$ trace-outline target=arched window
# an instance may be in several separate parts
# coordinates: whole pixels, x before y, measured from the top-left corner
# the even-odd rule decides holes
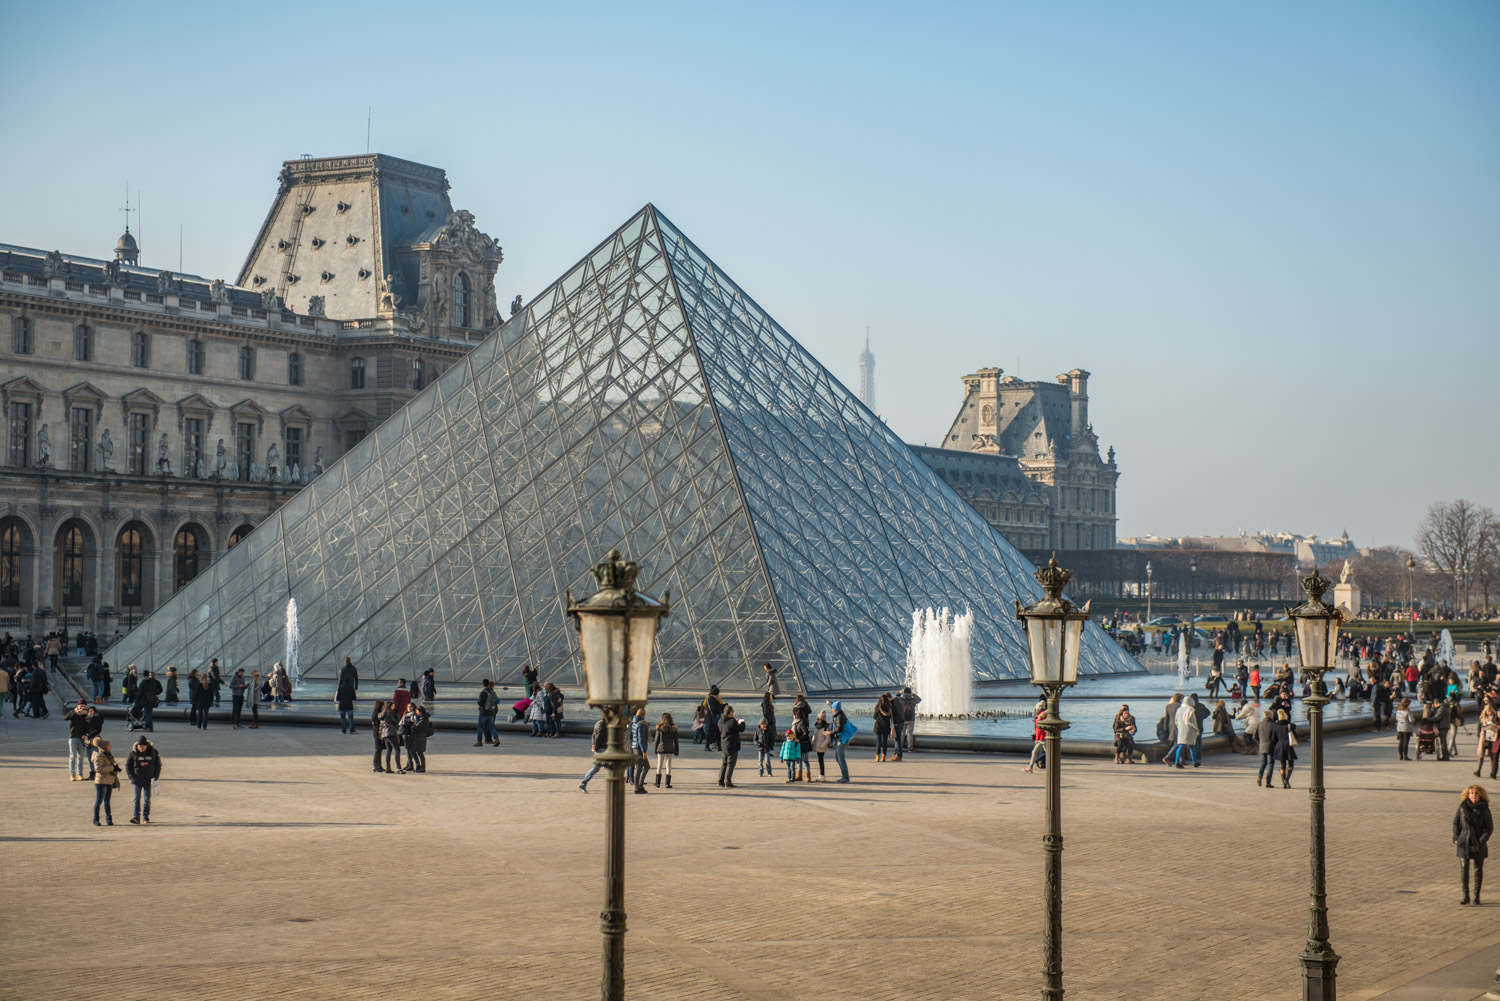
[[[142,532],[139,527],[132,525],[126,527],[119,536],[118,553],[119,605],[124,608],[139,609],[142,603],[143,585],[142,578],[144,545]]]
[[[296,352],[291,352],[288,356],[288,379],[289,385],[296,386],[302,385],[302,356]]]
[[[239,351],[239,377],[243,380],[253,380],[255,376],[255,352],[253,348],[247,345],[241,347]]]
[[[232,549],[234,547],[246,538],[253,530],[253,526],[247,524],[239,526],[231,534],[228,541],[228,548]]]
[[[174,592],[180,589],[197,576],[200,570],[200,538],[196,530],[190,526],[185,526],[177,532],[174,541]]]
[[[0,527],[0,607],[17,608],[21,606],[21,586],[23,570],[22,543],[22,533],[20,524],[13,520]]]
[[[464,327],[470,326],[470,309],[471,293],[470,282],[463,273],[458,273],[454,278],[452,298],[454,323],[459,326]]]
[[[360,357],[356,357],[351,360],[351,388],[356,389],[363,389],[365,386],[365,373],[366,363],[364,358]]]
[[[87,362],[92,360],[92,330],[85,324],[77,324],[74,329],[74,342],[75,360]]]
[[[85,547],[86,540],[82,528],[75,524],[64,531],[60,547],[60,566],[61,602],[65,616],[67,608],[83,606]]]
[[[146,368],[150,366],[150,346],[149,335],[142,331],[137,331],[131,335],[131,363],[134,368]]]

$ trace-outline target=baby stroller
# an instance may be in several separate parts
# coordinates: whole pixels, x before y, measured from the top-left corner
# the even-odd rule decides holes
[[[1417,761],[1425,753],[1436,756],[1437,752],[1436,744],[1438,732],[1434,722],[1428,718],[1422,719],[1417,731],[1418,744],[1417,751]]]
[[[126,709],[126,714],[125,718],[127,731],[139,731],[145,729],[144,715],[143,706],[139,704],[131,704]]]

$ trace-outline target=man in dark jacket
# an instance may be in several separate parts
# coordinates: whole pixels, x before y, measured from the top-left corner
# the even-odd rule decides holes
[[[136,699],[135,704],[141,708],[144,729],[149,732],[154,731],[153,710],[159,704],[161,694],[163,690],[161,683],[154,677],[154,671],[148,670],[137,686]]]
[[[610,710],[606,708],[601,708],[600,715],[593,728],[591,738],[591,750],[595,755],[605,750],[607,739],[607,732]],[[600,764],[596,759],[580,781],[579,786],[580,791],[587,793],[587,783],[602,769]]]
[[[904,736],[905,746],[902,750],[909,751],[914,750],[914,730],[916,718],[916,707],[923,700],[907,686],[903,688],[902,692],[898,698],[902,705],[903,719],[905,723]]]
[[[31,672],[28,685],[32,704],[32,710],[31,714],[33,718],[46,718],[50,715],[47,709],[45,697],[50,688],[46,670],[39,664],[35,664]]]
[[[735,718],[732,706],[725,704],[718,725],[721,744],[723,748],[719,781],[719,786],[726,788],[735,788],[732,777],[741,744],[740,734],[745,730],[745,720]],[[711,690],[716,696],[717,688]]]
[[[836,782],[842,784],[846,784],[850,781],[846,757],[846,751],[843,733],[848,723],[847,716],[843,710],[841,701],[834,701],[829,704],[833,712],[831,726],[832,737],[835,760],[841,771],[841,776]]]
[[[345,657],[338,675],[335,701],[340,715],[341,733],[352,734],[356,732],[355,725],[354,706],[358,685],[357,671],[349,658]]]
[[[724,711],[724,704],[719,697],[720,692],[717,686],[710,686],[709,693],[703,703],[706,710],[704,733],[704,744],[706,752],[717,749],[722,750],[721,736],[719,730],[719,720]]]
[[[223,684],[222,672],[217,658],[212,658],[207,673],[206,683],[211,691],[212,706],[217,707],[220,703],[220,690]]]
[[[149,739],[141,734],[132,748],[126,762],[126,773],[134,788],[134,814],[130,823],[150,822],[151,783],[160,776],[161,764],[160,755]],[[144,813],[141,805],[144,792]]]
[[[499,699],[491,679],[485,678],[482,682],[482,689],[477,701],[479,711],[475,747],[481,746],[486,743],[497,746],[499,741],[495,725],[499,704]]]

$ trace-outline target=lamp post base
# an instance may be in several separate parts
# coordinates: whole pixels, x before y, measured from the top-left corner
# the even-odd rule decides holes
[[[1299,956],[1303,969],[1303,1001],[1336,1001],[1336,968],[1340,957],[1330,949],[1325,952],[1304,952]]]

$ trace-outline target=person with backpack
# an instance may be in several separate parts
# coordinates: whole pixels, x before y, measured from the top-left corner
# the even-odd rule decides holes
[[[495,723],[499,705],[499,699],[491,679],[485,678],[482,682],[482,688],[477,700],[479,710],[475,746],[491,745],[498,746],[499,741]]]
[[[655,731],[656,773],[655,784],[660,789],[664,776],[666,780],[666,788],[671,789],[671,764],[673,759],[679,752],[679,744],[678,729],[670,713],[662,713]]]
[[[832,701],[829,705],[833,712],[831,727],[831,742],[836,762],[841,770],[841,776],[836,782],[847,785],[850,780],[846,757],[846,741],[853,737],[854,730],[843,710],[842,701]]]
[[[152,782],[160,777],[161,761],[159,753],[153,743],[142,733],[137,739],[127,758],[126,773],[134,788],[134,804],[133,815],[130,822],[137,825],[143,822],[150,823]]]

